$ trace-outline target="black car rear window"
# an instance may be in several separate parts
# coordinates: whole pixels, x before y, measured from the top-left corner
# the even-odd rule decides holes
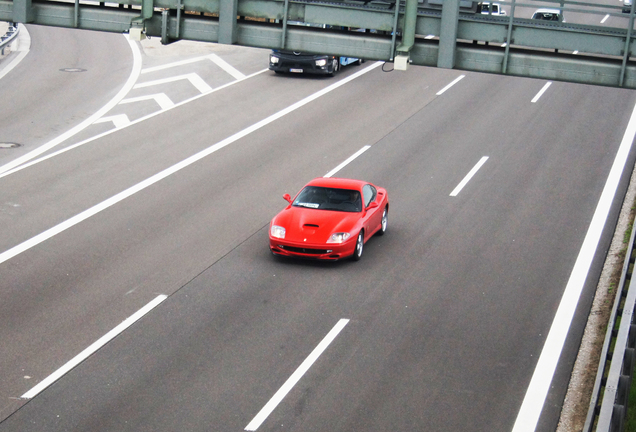
[[[306,186],[296,198],[292,205],[296,207],[302,207],[323,210],[341,211],[350,212],[360,212],[362,209],[362,202],[360,192],[355,190],[310,186]]]

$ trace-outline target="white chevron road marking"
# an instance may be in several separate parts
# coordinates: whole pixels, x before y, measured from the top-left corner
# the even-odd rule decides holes
[[[146,82],[137,84],[133,88],[135,89],[149,87],[182,80],[187,80],[202,93],[204,94],[212,91],[212,88],[200,77],[195,73],[191,73],[182,75],[156,80]]]
[[[159,94],[155,94],[125,99],[120,102],[120,104],[124,104],[137,102],[149,100],[155,100],[162,110],[168,109],[175,105],[172,101],[166,94],[162,93],[157,93]]]
[[[214,63],[236,79],[241,79],[245,78],[245,75],[236,69],[224,60],[215,54],[211,54],[207,57]]]
[[[128,126],[130,124],[130,120],[126,114],[120,114],[112,116],[103,117],[95,121],[93,124],[112,122],[116,128],[120,128]]]
[[[215,54],[209,54],[209,55],[197,57],[180,61],[158,66],[147,68],[141,71],[142,74],[150,73],[171,68],[208,60],[212,61],[236,79],[244,79],[246,76],[228,63],[217,55]]]

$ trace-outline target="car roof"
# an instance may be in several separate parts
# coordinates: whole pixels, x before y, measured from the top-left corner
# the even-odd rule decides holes
[[[537,9],[534,13],[548,13],[559,14],[562,12],[558,9],[540,8],[541,9]]]
[[[324,177],[316,178],[307,184],[307,186],[329,187],[347,189],[354,189],[358,190],[362,188],[365,184],[368,184],[368,182],[353,179],[335,178]]]

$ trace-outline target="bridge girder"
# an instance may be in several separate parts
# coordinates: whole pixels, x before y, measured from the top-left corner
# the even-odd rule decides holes
[[[287,20],[323,24],[344,29],[306,27],[287,25],[283,35],[284,1],[270,0],[148,0],[153,6],[152,13],[137,0],[119,0],[117,4],[108,3],[92,4],[62,1],[0,0],[0,20],[26,22],[42,25],[126,33],[134,22],[142,22],[146,35],[160,37],[164,40],[184,39],[209,42],[234,43],[247,46],[276,49],[285,41],[285,49],[389,61],[393,60],[395,53],[391,33],[395,30],[401,34],[405,27],[403,12],[399,14],[395,25],[396,10],[391,5],[366,7],[360,3],[299,1],[287,1]],[[611,86],[636,88],[636,65],[627,59],[635,54],[636,47],[631,42],[631,35],[626,29],[597,26],[540,24],[527,19],[481,15],[466,13],[466,2],[462,0],[453,30],[444,20],[450,15],[440,8],[418,9],[413,44],[408,50],[411,64],[452,68],[474,71]],[[359,28],[374,29],[374,33],[350,30]],[[576,50],[587,54],[583,55],[570,54]],[[434,40],[423,39],[427,35],[434,35]]]

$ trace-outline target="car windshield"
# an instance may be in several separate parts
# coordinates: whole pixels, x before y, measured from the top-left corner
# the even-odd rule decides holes
[[[306,186],[299,194],[294,201],[292,205],[296,207],[302,207],[322,210],[326,210],[350,212],[360,212],[362,209],[361,192],[354,190],[321,187],[311,186]]]
[[[559,19],[558,14],[552,13],[536,13],[534,17],[534,19],[544,20],[553,21],[558,21]]]

